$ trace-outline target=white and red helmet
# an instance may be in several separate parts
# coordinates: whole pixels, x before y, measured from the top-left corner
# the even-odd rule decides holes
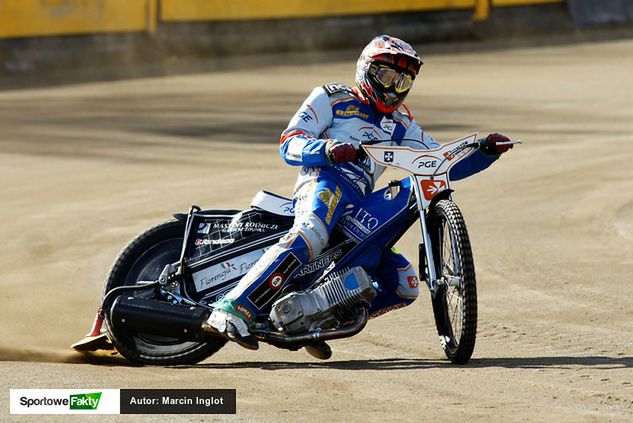
[[[413,48],[407,43],[397,38],[386,35],[382,35],[372,39],[362,52],[358,60],[356,70],[356,84],[361,93],[382,113],[390,113],[396,110],[402,103],[410,90],[412,82],[418,73],[423,62]],[[395,81],[393,75],[388,75],[387,79],[376,77],[388,71],[394,74],[391,69],[398,72]]]

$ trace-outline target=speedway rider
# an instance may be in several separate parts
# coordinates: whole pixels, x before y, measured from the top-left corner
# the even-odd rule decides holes
[[[358,145],[365,140],[392,140],[390,145],[404,145],[419,149],[435,149],[440,145],[419,127],[403,102],[409,92],[422,64],[420,57],[409,44],[395,37],[383,35],[373,39],[362,52],[356,66],[356,86],[351,88],[341,84],[329,84],[314,89],[293,117],[281,137],[280,153],[285,162],[301,169],[294,191],[295,220],[292,229],[274,246],[270,248],[258,262],[224,298],[216,303],[208,322],[217,332],[249,349],[258,349],[257,341],[248,330],[257,315],[268,312],[281,287],[304,265],[323,250],[335,225],[351,206],[373,190],[375,181],[385,169],[368,158],[357,160]],[[405,257],[394,249],[383,254],[378,270],[370,275],[376,283],[378,293],[369,310],[371,317],[412,303],[418,295],[418,279],[412,266]],[[490,134],[483,142],[483,148],[451,169],[451,180],[465,178],[486,168],[512,146],[495,144],[510,140],[501,134]],[[324,341],[306,346],[307,351],[317,358],[326,359],[331,356],[331,349]]]

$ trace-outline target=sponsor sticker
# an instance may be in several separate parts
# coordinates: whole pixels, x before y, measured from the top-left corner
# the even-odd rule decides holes
[[[337,185],[335,191],[333,194],[329,188],[327,188],[319,194],[319,198],[324,204],[328,206],[328,211],[326,215],[325,220],[328,225],[330,224],[332,220],[333,214],[338,204],[342,194],[340,189]]]
[[[360,208],[352,215],[348,215],[343,219],[342,224],[347,233],[360,240],[364,239],[367,236],[375,229],[379,226],[379,220],[373,216],[373,215],[362,208]]]
[[[242,313],[248,320],[252,320],[252,314],[247,308],[243,306],[238,304],[236,308],[236,311]]]
[[[231,221],[223,220],[225,221],[204,222],[199,224],[197,230],[197,234],[210,234],[212,230],[215,231],[240,232],[255,232],[264,233],[280,230],[279,225],[275,224],[259,222]]]
[[[465,150],[465,149],[468,144],[468,142],[464,142],[462,143],[461,143],[457,146],[449,151],[444,153],[444,155],[448,161],[452,161],[456,156]]]
[[[343,84],[339,83],[331,83],[323,86],[323,87],[327,94],[331,96],[332,95],[338,92],[349,92],[350,88]]]
[[[281,209],[283,213],[294,214],[295,210],[294,209],[294,205],[292,201],[288,202],[286,202],[280,205],[280,209]]]
[[[345,110],[341,110],[339,109],[335,111],[336,116],[347,117],[359,117],[363,119],[368,119],[369,115],[360,111],[359,107],[353,105],[349,105]]]
[[[364,228],[366,233],[368,234],[374,229],[378,226],[379,222],[377,218],[376,218],[371,214],[362,208],[359,208],[357,212],[356,212],[354,216],[357,222]]]
[[[446,190],[447,186],[445,181],[437,180],[422,180],[421,185],[424,197],[428,201],[432,200],[434,196],[440,192]]]
[[[380,125],[381,129],[390,135],[394,135],[393,134],[396,128],[396,126],[395,122],[391,119],[389,119],[385,116],[384,115],[380,123]]]
[[[284,275],[280,273],[277,273],[272,275],[269,279],[269,285],[271,289],[278,289],[283,284],[284,280]]]
[[[407,278],[409,287],[412,289],[418,288],[419,284],[419,280],[417,276],[408,276]]]
[[[198,225],[197,232],[197,233],[202,234],[208,234],[210,233],[211,225],[208,223],[201,223]]]
[[[213,265],[196,272],[192,275],[196,291],[199,292],[212,288],[225,282],[245,275],[257,262],[267,249],[259,249],[237,257],[232,258],[227,261]]]
[[[234,222],[230,221],[224,222],[214,222],[211,228],[214,230],[221,230],[230,232],[234,232],[238,231],[243,232],[266,232],[275,231],[279,229],[279,225],[275,224],[266,223],[258,222],[248,222],[238,221]]]
[[[342,249],[339,248],[333,251],[329,251],[303,266],[296,276],[299,277],[311,274],[317,272],[317,271],[326,267],[331,263],[341,257],[343,253]]]
[[[255,307],[259,310],[262,308],[273,299],[278,291],[278,289],[289,276],[301,265],[301,261],[292,253],[289,253],[272,271],[270,276],[251,292],[247,297]],[[272,288],[274,284],[279,284],[276,288]]]
[[[433,158],[429,158],[431,159],[421,160],[418,164],[418,169],[432,169],[437,168],[438,162],[438,160]]]
[[[387,163],[392,163],[394,159],[394,152],[392,151],[385,151],[384,154],[384,161]]]
[[[229,238],[225,239],[196,239],[195,242],[195,246],[216,245],[229,245],[235,242],[235,239]]]
[[[308,122],[312,120],[312,116],[306,111],[303,111],[298,114],[298,117],[307,123]]]
[[[372,141],[377,141],[379,140],[378,136],[374,134],[375,133],[369,131],[365,131],[362,135],[363,138]]]
[[[416,157],[411,163],[414,164],[417,160],[417,165],[418,169],[436,169],[441,161],[440,159],[434,156],[426,155]]]

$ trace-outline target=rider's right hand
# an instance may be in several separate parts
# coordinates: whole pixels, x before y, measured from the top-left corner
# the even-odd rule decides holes
[[[331,163],[337,163],[352,162],[356,160],[357,156],[357,151],[356,147],[352,144],[348,143],[339,142],[335,140],[328,140],[326,146],[326,155],[328,159]]]
[[[485,154],[494,155],[499,155],[504,153],[513,148],[513,144],[496,144],[499,143],[506,143],[511,141],[508,137],[502,134],[497,133],[493,133],[488,135],[485,139],[480,140],[480,148]]]

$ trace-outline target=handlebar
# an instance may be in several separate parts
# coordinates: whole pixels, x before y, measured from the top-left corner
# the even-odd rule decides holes
[[[382,143],[390,142],[405,141],[410,141],[421,142],[420,140],[412,139],[402,139],[400,140],[376,140],[362,141],[359,146],[357,150],[357,161],[363,161],[367,156],[367,154],[363,147],[367,145],[374,145]],[[481,148],[484,142],[484,139],[468,144],[463,147],[466,148],[474,147],[478,149]],[[500,145],[509,145],[520,144],[524,143],[520,140],[513,141],[497,142],[493,144]]]
[[[389,142],[408,141],[421,142],[420,140],[414,139],[408,139],[404,138],[399,140],[375,140],[363,141],[360,143],[359,150],[366,145],[374,145],[382,143]],[[520,144],[524,143],[520,140],[513,141],[512,140],[504,142],[497,142],[494,144],[499,145]],[[482,141],[479,140],[467,145],[466,147],[470,147],[481,146],[485,139],[482,139]]]

